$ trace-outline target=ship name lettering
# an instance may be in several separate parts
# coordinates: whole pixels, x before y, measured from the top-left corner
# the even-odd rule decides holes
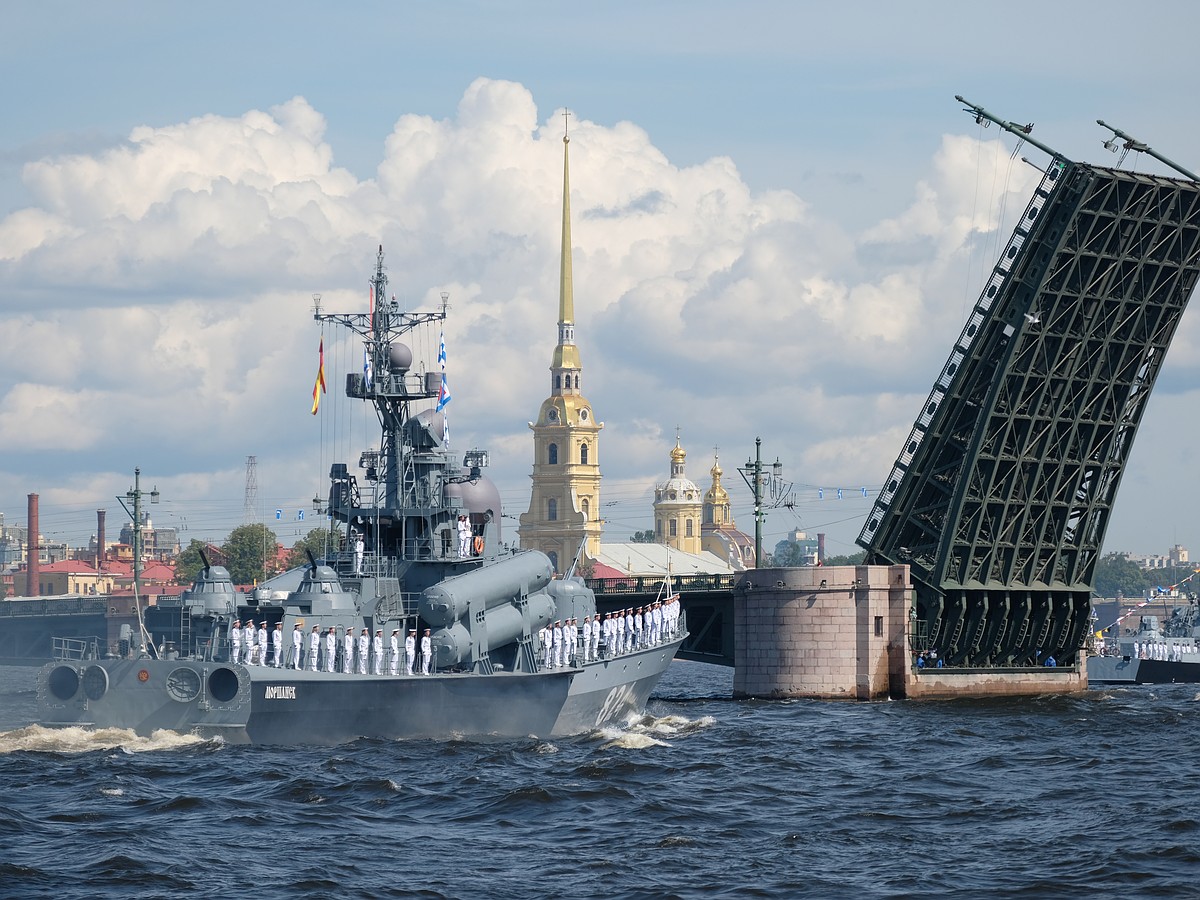
[[[283,699],[292,700],[296,699],[296,687],[293,685],[267,685],[265,688],[265,699]]]

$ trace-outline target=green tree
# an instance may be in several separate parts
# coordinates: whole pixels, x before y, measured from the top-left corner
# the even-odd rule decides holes
[[[327,552],[336,547],[336,535],[334,535],[334,542],[329,544],[331,532],[323,527],[318,527],[309,531],[307,535],[297,541],[289,552],[286,563],[287,569],[309,565],[307,551],[311,551],[316,560],[321,560]]]
[[[642,530],[634,532],[631,538],[631,542],[638,543],[655,543],[655,536],[653,530]]]
[[[781,567],[798,567],[804,564],[803,546],[798,542],[786,540],[782,540],[777,543],[765,564]]]
[[[1093,582],[1094,591],[1099,597],[1110,598],[1115,597],[1119,593],[1126,597],[1140,597],[1146,589],[1154,583],[1155,576],[1140,567],[1125,554],[1113,552],[1104,555],[1096,564]]]
[[[275,551],[277,540],[275,534],[263,524],[254,523],[240,526],[232,531],[222,547],[222,551],[225,555],[232,580],[236,584],[252,584],[278,573],[274,572]]]
[[[844,566],[859,565],[863,564],[865,557],[865,550],[857,553],[848,555],[839,555],[826,557],[823,564],[829,566]]]
[[[205,548],[206,544],[200,540],[192,539],[187,547],[183,549],[176,559],[175,568],[175,579],[177,584],[189,585],[194,582],[200,570],[205,566],[200,552]]]

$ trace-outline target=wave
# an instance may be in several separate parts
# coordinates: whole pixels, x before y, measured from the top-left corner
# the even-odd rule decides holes
[[[174,750],[213,742],[196,736],[164,730],[156,730],[148,737],[139,736],[130,729],[112,728],[89,729],[77,726],[58,728],[31,725],[14,730],[0,733],[0,755],[19,752],[32,752],[74,754],[103,750],[119,750],[132,753]]]

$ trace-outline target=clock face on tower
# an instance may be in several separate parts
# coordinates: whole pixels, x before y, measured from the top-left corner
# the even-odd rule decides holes
[[[558,417],[557,410],[552,408],[547,412],[547,417],[550,422],[556,422]]]

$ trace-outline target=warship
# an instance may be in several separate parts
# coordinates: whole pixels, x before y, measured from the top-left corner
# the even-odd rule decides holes
[[[362,481],[344,461],[331,465],[326,512],[344,543],[247,593],[237,591],[226,568],[207,561],[189,591],[140,611],[137,627],[125,626],[115,651],[100,653],[97,641],[59,640],[37,679],[39,718],[45,726],[125,727],[146,735],[162,729],[255,744],[333,744],[361,738],[434,739],[474,736],[562,736],[616,724],[641,711],[687,633],[682,617],[672,617],[673,599],[661,605],[662,624],[598,647],[579,638],[579,627],[596,619],[595,596],[572,567],[559,579],[548,555],[503,544],[499,492],[482,471],[489,463],[487,450],[471,449],[460,465],[449,449],[445,416],[444,342],[439,341],[438,365],[415,367],[411,333],[443,325],[448,308],[414,314],[385,301],[387,282],[381,245],[371,283],[372,309],[362,314],[313,313],[318,322],[349,330],[364,346],[364,371],[346,373],[345,395],[373,406],[380,422],[380,443],[359,456]],[[314,393],[314,413],[324,384],[323,354]]]
[[[1141,615],[1137,629],[1105,639],[1097,647],[1097,654],[1087,659],[1088,684],[1098,685],[1200,683],[1200,625],[1197,621],[1197,608],[1194,602],[1189,607],[1176,608],[1171,617],[1160,626],[1159,616]]]

